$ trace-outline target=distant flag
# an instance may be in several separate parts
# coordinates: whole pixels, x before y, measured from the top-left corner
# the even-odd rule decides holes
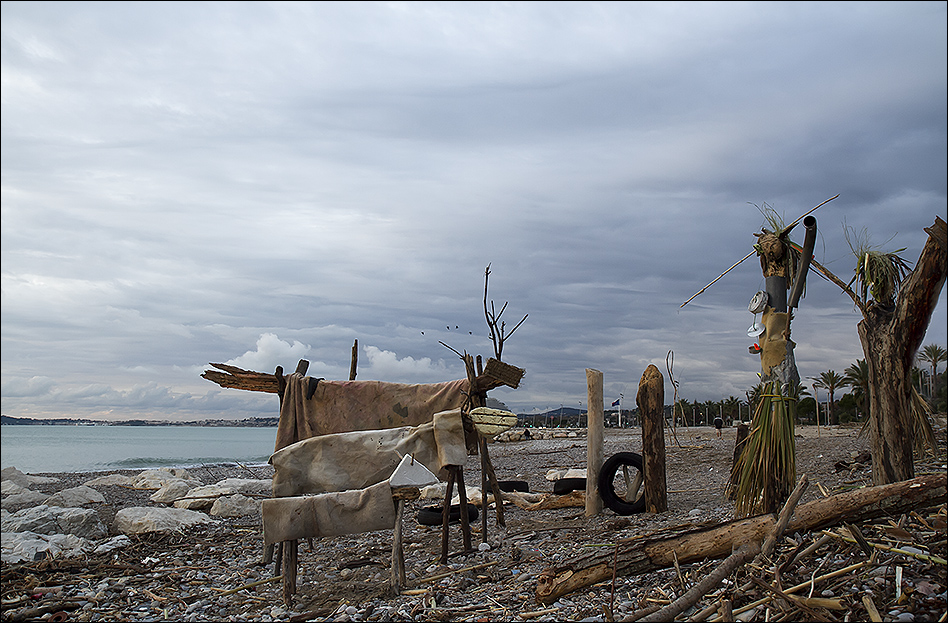
[[[611,406],[615,407],[620,405],[620,399],[616,399],[611,405]]]

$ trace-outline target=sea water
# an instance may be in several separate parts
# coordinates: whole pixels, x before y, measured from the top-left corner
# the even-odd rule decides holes
[[[253,427],[140,426],[3,425],[0,429],[0,468],[15,467],[25,473],[81,472],[162,467],[192,467],[197,465],[235,463],[246,465],[265,464],[274,448],[277,428]]]

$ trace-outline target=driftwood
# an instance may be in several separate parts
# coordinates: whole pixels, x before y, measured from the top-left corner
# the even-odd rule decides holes
[[[205,370],[200,376],[225,388],[230,388],[268,393],[279,393],[280,388],[277,375],[245,370],[238,367],[220,363],[210,363],[216,370]],[[475,381],[474,393],[482,393],[505,385],[516,389],[525,371],[522,369],[491,358],[488,362],[483,374],[476,376]],[[354,373],[354,360],[350,370],[350,377]]]
[[[767,536],[762,545],[755,540],[746,542],[715,569],[680,597],[664,608],[643,618],[642,621],[673,621],[676,616],[691,607],[706,594],[721,584],[725,578],[752,558],[756,556],[755,562],[770,555],[776,542],[783,534],[797,504],[807,486],[807,478],[804,474],[800,479],[795,489],[785,504],[773,529]]]
[[[676,557],[681,565],[709,559],[720,559],[730,555],[735,546],[752,540],[759,542],[774,530],[777,520],[774,515],[768,514],[733,521],[702,529],[649,535],[619,541],[616,553],[595,551],[579,557],[565,564],[544,570],[537,581],[536,598],[539,603],[550,604],[563,595],[609,579],[615,574],[634,575],[671,567]],[[804,532],[838,524],[844,520],[855,523],[887,514],[903,513],[944,502],[948,474],[929,474],[911,480],[847,492],[798,506],[787,528],[788,532]]]
[[[640,411],[642,424],[642,441],[644,469],[644,495],[646,502],[646,511],[650,513],[659,513],[667,511],[666,457],[663,428],[664,396],[664,379],[657,367],[650,364],[643,374],[639,384],[636,401]]]

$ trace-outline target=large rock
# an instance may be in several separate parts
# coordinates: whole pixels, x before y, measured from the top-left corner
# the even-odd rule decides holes
[[[2,564],[9,564],[46,558],[58,557],[65,558],[81,556],[91,553],[99,554],[108,552],[131,544],[130,540],[124,535],[117,536],[99,543],[73,535],[56,534],[48,535],[26,532],[14,533],[2,532]]]
[[[229,487],[242,494],[257,493],[271,494],[272,490],[272,479],[253,479],[227,478],[215,484],[220,487]]]
[[[11,564],[26,561],[31,561],[49,557],[61,557],[66,558],[80,556],[92,550],[94,545],[86,539],[72,535],[60,534],[39,534],[31,532],[9,533],[4,531],[0,537],[0,558],[4,564]]]
[[[114,527],[119,531],[125,534],[138,534],[150,532],[166,532],[175,531],[191,525],[203,523],[213,523],[215,520],[202,513],[184,509],[172,508],[140,507],[130,507],[118,511],[115,517]]]
[[[106,500],[102,494],[88,486],[84,485],[64,490],[49,497],[42,503],[48,506],[69,507],[80,507],[86,504],[97,503],[104,503]]]
[[[92,487],[101,486],[122,486],[131,487],[136,477],[122,474],[108,474],[89,480],[82,484]]]
[[[108,533],[107,527],[103,524],[94,510],[81,508],[67,508],[42,505],[25,509],[12,514],[6,513],[2,514],[2,532],[31,532],[39,534],[69,534],[87,538],[97,539],[106,537]]]
[[[9,508],[17,506],[32,505],[38,504],[46,499],[47,495],[33,490],[12,480],[4,480],[0,486],[0,493],[3,497],[0,503],[0,507],[5,508]]]
[[[24,487],[28,487],[34,484],[50,484],[60,482],[60,478],[33,476],[25,474],[16,468],[11,466],[0,470],[0,481],[12,481]]]
[[[134,489],[154,490],[158,490],[168,481],[176,479],[191,479],[190,475],[185,469],[161,467],[157,469],[145,470],[133,479],[132,485]]]
[[[150,496],[151,501],[158,503],[170,504],[187,495],[189,491],[202,484],[198,481],[194,480],[173,479],[165,482],[160,489]]]
[[[16,495],[24,492],[31,491],[29,488],[21,485],[12,480],[4,480],[0,485],[0,495]]]
[[[240,494],[220,497],[215,500],[209,511],[210,515],[224,517],[235,517],[251,515],[261,512],[261,502]]]

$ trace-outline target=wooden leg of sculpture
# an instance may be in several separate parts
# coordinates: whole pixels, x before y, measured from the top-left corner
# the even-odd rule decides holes
[[[297,567],[298,541],[293,540],[283,542],[283,597],[285,606],[289,608],[292,602],[292,596],[296,591]]]
[[[391,575],[391,583],[393,591],[396,595],[400,592],[401,587],[405,585],[406,581],[403,547],[402,527],[405,504],[405,499],[399,499],[397,503],[396,520],[394,529],[393,540]]]
[[[486,440],[482,436],[481,440],[480,449],[491,488],[496,500],[495,506],[497,521],[497,526],[502,528],[505,527],[505,518],[502,500],[502,496],[493,466],[488,453]]]
[[[455,472],[452,466],[448,466],[448,479],[445,496],[442,514],[442,550],[440,564],[446,565],[448,562],[448,546],[450,511],[451,501],[453,494],[453,489],[455,478]]]
[[[460,520],[462,535],[462,548],[464,552],[468,552],[472,550],[471,539],[471,534],[468,511],[468,506],[462,466],[454,466],[457,473],[456,480],[458,488],[460,507]]]
[[[482,498],[481,511],[482,543],[488,543],[487,515],[488,515],[487,493],[488,489],[487,484],[487,467],[486,442],[481,435],[479,440],[481,460],[481,500]],[[501,504],[502,502],[495,493],[495,504]]]
[[[282,542],[275,544],[276,557],[274,563],[274,575],[279,575],[282,573],[283,557],[283,551],[284,551]]]

